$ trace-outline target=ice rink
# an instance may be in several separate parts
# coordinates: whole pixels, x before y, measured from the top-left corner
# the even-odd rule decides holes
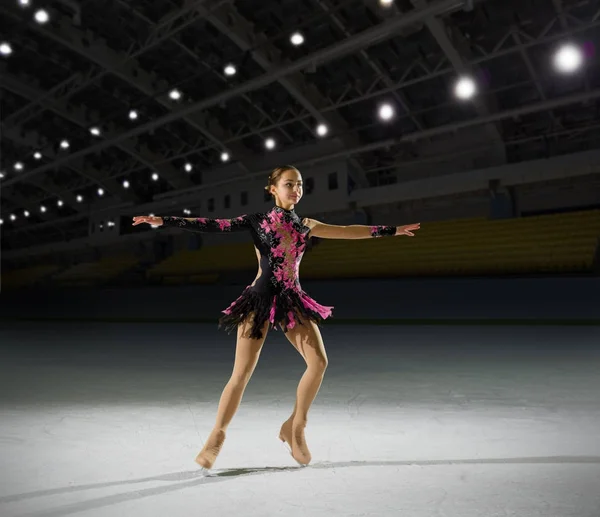
[[[314,461],[308,468],[298,467],[277,437],[281,423],[290,415],[304,362],[279,330],[269,332],[260,360],[212,473],[204,477],[194,461],[213,425],[219,396],[231,373],[236,337],[219,331],[214,324],[30,323],[0,323],[0,515],[4,517],[121,516],[172,517],[198,515],[285,516],[536,517],[599,517],[600,508],[600,326],[381,326],[327,325],[321,329],[330,362],[324,381],[310,412],[305,436]]]

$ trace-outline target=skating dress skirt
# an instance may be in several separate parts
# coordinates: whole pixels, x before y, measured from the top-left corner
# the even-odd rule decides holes
[[[319,324],[332,315],[333,306],[322,306],[301,289],[299,278],[299,268],[308,240],[309,227],[304,225],[294,209],[288,210],[275,206],[266,213],[245,214],[233,219],[186,218],[170,216],[162,216],[164,227],[176,227],[197,232],[219,232],[250,231],[259,258],[261,274],[252,284],[247,286],[238,298],[222,311],[223,315],[219,320],[219,327],[230,333],[252,313],[254,314],[250,337],[259,339],[263,337],[261,330],[266,320],[270,322],[269,327],[277,329],[278,325],[286,332],[307,320],[311,320]]]

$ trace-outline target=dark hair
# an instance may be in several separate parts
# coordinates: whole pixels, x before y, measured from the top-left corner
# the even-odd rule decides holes
[[[275,168],[270,174],[266,186],[264,187],[267,192],[272,185],[276,185],[278,181],[285,171],[291,170],[295,171],[299,173],[299,171],[296,167],[289,165],[283,165]],[[270,197],[274,197],[272,193]]]

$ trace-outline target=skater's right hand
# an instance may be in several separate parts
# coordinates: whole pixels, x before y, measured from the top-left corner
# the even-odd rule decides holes
[[[154,226],[159,226],[163,225],[163,220],[161,217],[153,216],[136,216],[134,217],[133,218],[133,224],[131,225],[135,226],[144,223],[150,224]]]

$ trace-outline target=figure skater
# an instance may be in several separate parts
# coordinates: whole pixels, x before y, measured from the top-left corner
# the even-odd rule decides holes
[[[279,439],[286,444],[293,458],[302,466],[309,465],[311,457],[304,435],[309,409],[320,388],[329,361],[318,325],[331,316],[333,307],[320,305],[301,289],[298,269],[310,236],[326,239],[361,239],[388,236],[415,236],[412,232],[420,228],[420,223],[401,226],[330,225],[308,218],[301,219],[294,209],[304,193],[301,173],[293,166],[285,165],[272,170],[265,188],[273,197],[275,204],[268,212],[247,214],[231,219],[188,218],[171,216],[135,216],[132,225],[146,223],[157,226],[174,227],[197,232],[218,232],[249,231],[253,240],[258,261],[258,273],[254,280],[229,307],[222,311],[218,327],[229,333],[237,329],[237,340],[233,372],[221,395],[215,425],[204,446],[195,460],[204,469],[212,468],[225,440],[227,430],[240,404],[246,387],[254,371],[268,331],[278,325],[306,362],[306,370],[301,378],[297,389],[295,405],[291,415],[281,426]]]

